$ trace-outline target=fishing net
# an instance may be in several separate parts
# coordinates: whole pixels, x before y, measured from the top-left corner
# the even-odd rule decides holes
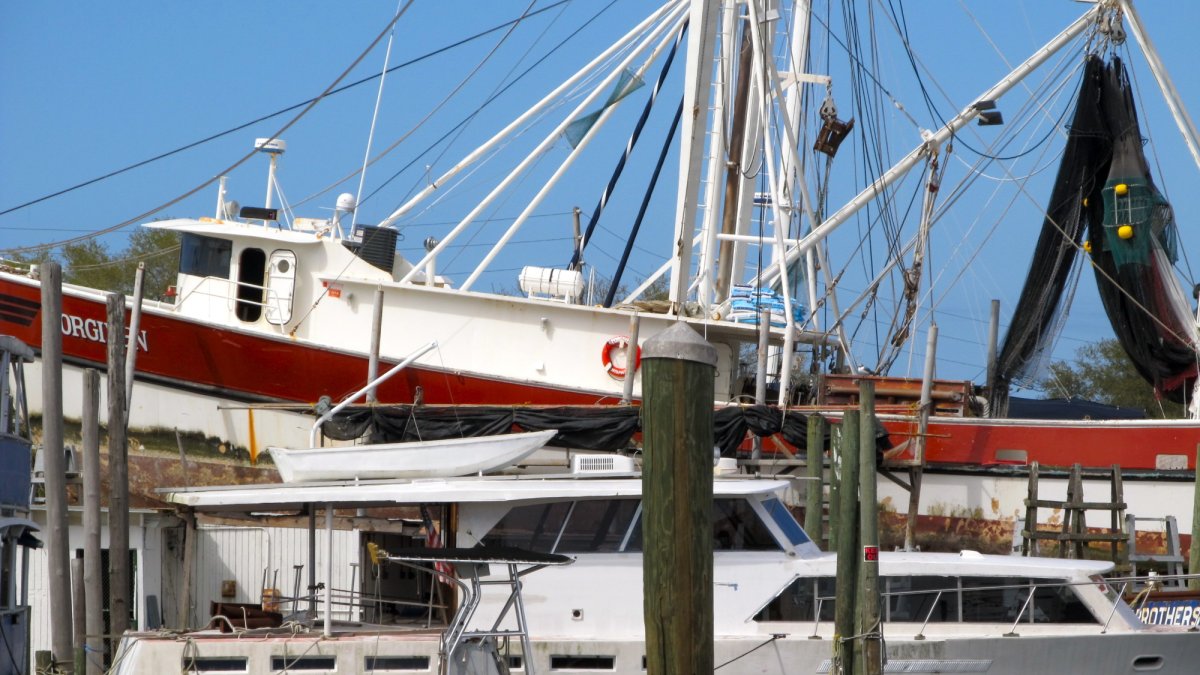
[[[1177,255],[1178,242],[1172,209],[1153,182],[1142,148],[1142,140],[1127,73],[1118,57],[1106,64],[1097,56],[1089,56],[1063,157],[1026,282],[989,382],[992,416],[1006,416],[1009,385],[1025,377],[1050,349],[1058,322],[1068,303],[1061,300],[1080,245],[1088,252],[1096,277],[1099,295],[1117,337],[1139,373],[1154,386],[1157,395],[1179,401],[1186,396],[1197,374],[1196,335],[1190,304],[1172,267]]]

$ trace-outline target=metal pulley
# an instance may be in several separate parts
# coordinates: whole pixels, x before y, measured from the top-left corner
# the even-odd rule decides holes
[[[827,93],[820,109],[820,115],[823,121],[822,127],[818,133],[813,149],[830,157],[835,156],[839,146],[854,126],[854,120],[843,121],[837,118],[837,108],[831,93]]]

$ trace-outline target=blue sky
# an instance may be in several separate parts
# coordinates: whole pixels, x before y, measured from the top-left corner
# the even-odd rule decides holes
[[[117,3],[0,2],[0,138],[0,211],[272,114],[317,95],[343,72],[386,25],[397,7],[393,1],[190,2],[125,0]],[[424,179],[462,156],[652,9],[653,3],[619,0],[580,31],[580,36],[499,97],[495,92],[567,33],[583,24],[607,3],[576,0],[528,20],[505,41],[502,30],[388,75],[374,147],[376,152],[404,135],[465,78],[462,92],[367,173],[366,192],[378,191],[360,211],[360,222],[378,222]],[[939,114],[949,115],[1004,74],[1007,67],[975,23],[983,25],[1006,59],[1017,63],[1086,8],[1069,0],[928,0],[905,3],[911,43],[953,102],[939,103]],[[130,220],[209,180],[248,152],[255,137],[270,135],[295,115],[293,111],[147,166],[0,216],[0,249],[77,237]],[[981,248],[956,250],[958,243],[987,229],[979,214],[999,207],[958,208],[945,218],[930,263],[944,281],[958,279],[941,297],[936,314],[942,334],[940,376],[981,379],[989,299],[998,296],[1011,313],[1040,221],[1031,203],[1046,196],[1044,189],[1021,207],[1035,215],[999,225]],[[326,217],[338,193],[357,190],[357,178],[321,192],[361,164],[377,91],[373,83],[328,98],[281,136],[290,144],[279,175],[287,197],[299,216]],[[521,264],[564,265],[569,254],[570,206],[591,212],[624,137],[606,142],[610,155],[581,166],[573,195],[549,201],[477,288],[513,289]],[[1157,179],[1174,203],[1187,255],[1199,252],[1195,227],[1197,172],[1135,48],[1130,53]],[[391,65],[413,59],[519,16],[527,2],[417,2],[399,22]],[[1200,77],[1194,73],[1196,4],[1158,0],[1139,3],[1140,11],[1186,103],[1200,102]],[[1055,356],[1068,359],[1079,345],[1111,334],[1087,273]],[[614,198],[616,221],[631,220],[667,121],[654,118],[630,176]],[[652,254],[668,243],[672,197],[658,194],[631,264],[635,278],[653,271]],[[910,65],[893,50],[878,62],[882,77],[895,77],[894,95],[921,127],[935,126],[916,89],[902,83]],[[401,250],[414,258],[425,236],[440,236],[464,206],[449,195],[443,202],[451,216],[429,213],[406,224]],[[230,195],[243,204],[260,204],[265,186],[265,162],[257,157],[229,174]],[[609,274],[620,251],[619,227],[603,227],[588,260]],[[213,215],[216,190],[212,186],[152,217]],[[443,154],[421,156],[419,152],[486,101],[490,102]],[[486,232],[457,259],[443,259],[438,270],[464,280]],[[900,359],[894,372],[919,374],[925,328],[919,327],[915,348]],[[349,74],[346,83],[377,73],[384,64],[382,44]],[[916,143],[916,128],[890,138],[892,160]],[[516,215],[521,204],[509,200],[490,214],[498,220]],[[132,224],[102,239],[115,250],[122,247]],[[644,98],[634,96],[618,115],[636,117]],[[503,175],[500,164],[487,164],[471,180]],[[835,74],[835,93],[846,102],[850,86]],[[673,108],[680,93],[668,85],[662,97]],[[896,3],[881,0],[871,5],[876,12]],[[858,335],[867,344],[874,338],[866,327]],[[1061,112],[1065,103],[1055,100],[1046,106]],[[970,267],[950,265],[971,255]]]

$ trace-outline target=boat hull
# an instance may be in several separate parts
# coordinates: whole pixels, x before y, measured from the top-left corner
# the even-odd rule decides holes
[[[1102,635],[1097,625],[1091,634],[1046,636],[1022,627],[1010,637],[1002,636],[1011,626],[995,626],[993,636],[913,638],[922,630],[919,625],[888,625],[886,647],[889,672],[961,673],[986,671],[990,675],[1024,675],[1037,672],[1087,672],[1099,675],[1120,674],[1148,670],[1165,675],[1191,675],[1200,656],[1200,640],[1186,633]],[[364,659],[384,657],[409,657],[413,672],[438,672],[437,637],[422,631],[406,635],[368,634],[364,627],[363,634],[321,638],[319,634],[249,640],[230,636],[192,635],[185,641],[149,634],[125,636],[115,675],[131,675],[177,671],[185,657],[214,658],[247,658],[244,674],[251,675],[279,672],[270,668],[271,657],[312,653],[336,657],[337,668],[321,671],[334,674],[367,672]],[[812,625],[794,625],[795,632],[746,636],[716,636],[713,648],[715,665],[727,664],[722,672],[788,675],[831,672],[832,641],[823,629],[814,636]],[[595,640],[566,640],[534,637],[531,642],[535,672],[614,673],[633,675],[644,673],[644,643],[639,639]],[[521,657],[519,644],[514,642],[510,656]]]
[[[494,436],[458,438],[422,442],[375,444],[328,448],[289,449],[272,447],[268,448],[284,482],[367,479],[464,476],[498,470],[520,461],[548,442],[557,433],[556,429]]]

